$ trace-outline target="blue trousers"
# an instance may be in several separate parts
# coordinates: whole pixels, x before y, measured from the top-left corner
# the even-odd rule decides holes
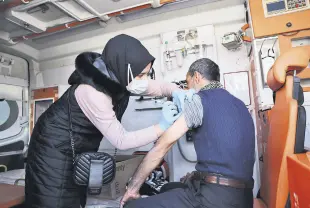
[[[125,208],[237,208],[253,208],[253,196],[252,189],[240,189],[214,184],[202,184],[199,180],[183,188],[178,188],[170,190],[166,190],[166,192],[156,195],[131,201],[126,204]]]

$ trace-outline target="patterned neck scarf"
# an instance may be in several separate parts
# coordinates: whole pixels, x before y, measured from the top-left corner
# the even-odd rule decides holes
[[[211,81],[208,85],[204,86],[200,91],[213,89],[222,88],[223,89],[224,88],[222,84],[218,81]]]

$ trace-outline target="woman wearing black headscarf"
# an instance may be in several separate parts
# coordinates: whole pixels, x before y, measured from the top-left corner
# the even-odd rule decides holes
[[[177,110],[174,104],[164,104],[161,121],[157,125],[134,132],[127,132],[122,126],[120,122],[129,100],[130,93],[171,96],[172,92],[178,90],[176,85],[147,80],[148,75],[152,72],[152,66],[155,59],[137,39],[126,35],[120,35],[111,39],[106,45],[102,54],[87,52],[80,54],[76,59],[76,69],[69,79],[70,87],[65,94],[40,116],[33,130],[29,146],[26,171],[25,201],[26,207],[63,208],[73,208],[84,207],[86,200],[86,189],[75,185],[73,179],[72,149],[70,145],[69,124],[69,112],[70,114],[76,154],[98,151],[99,145],[103,136],[111,142],[116,148],[127,149],[142,146],[155,141],[177,118]]]

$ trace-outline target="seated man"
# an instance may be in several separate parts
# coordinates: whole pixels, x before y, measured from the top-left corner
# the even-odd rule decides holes
[[[122,206],[126,203],[125,208],[153,208],[157,207],[166,208],[196,208],[200,207],[213,208],[225,208],[229,207],[248,208],[253,207],[253,196],[252,192],[253,186],[253,172],[255,148],[255,133],[253,121],[247,108],[242,101],[236,98],[223,88],[219,81],[220,79],[219,66],[210,60],[205,58],[196,61],[192,64],[187,75],[187,80],[189,88],[193,88],[198,92],[193,97],[191,102],[185,100],[184,108],[180,116],[172,126],[165,132],[146,156],[129,183],[128,188],[121,202]],[[190,128],[195,129],[193,137],[198,163],[197,161],[196,170],[189,179],[186,179],[186,187],[174,189],[170,191],[147,198],[139,199],[139,189],[149,174],[154,169],[177,140],[183,136]]]

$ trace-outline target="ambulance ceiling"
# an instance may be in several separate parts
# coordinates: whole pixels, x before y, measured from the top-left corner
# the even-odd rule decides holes
[[[22,41],[28,45],[38,50],[85,38],[119,30],[147,23],[151,21],[158,21],[181,16],[195,14],[197,11],[197,6],[204,6],[205,10],[217,9],[235,5],[242,4],[245,0],[231,0],[227,1],[217,0],[103,0],[6,0],[0,0],[0,44],[14,44]]]

